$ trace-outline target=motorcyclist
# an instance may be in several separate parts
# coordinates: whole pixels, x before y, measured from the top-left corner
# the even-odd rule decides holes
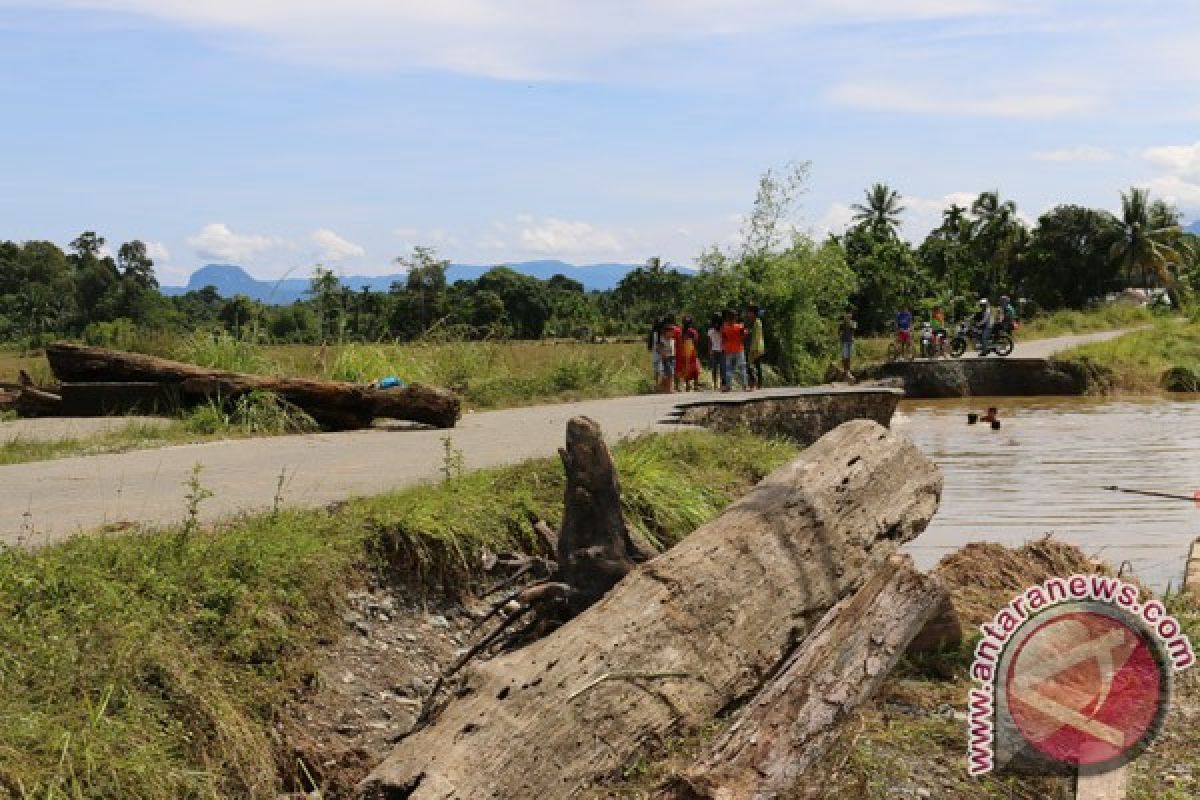
[[[1017,313],[1015,308],[1009,297],[1006,295],[1000,298],[1001,314],[1001,330],[1011,335],[1014,331],[1017,325]]]
[[[988,299],[985,297],[980,299],[978,312],[973,319],[973,325],[979,333],[980,349],[980,356],[987,356],[991,351],[990,342],[993,326],[993,312]]]

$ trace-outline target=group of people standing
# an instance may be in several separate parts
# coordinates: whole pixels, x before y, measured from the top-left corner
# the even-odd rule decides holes
[[[654,324],[647,340],[658,392],[698,391],[701,380],[701,358],[706,357],[712,387],[728,392],[736,385],[747,391],[764,386],[764,373],[762,359],[765,354],[765,337],[761,309],[752,303],[746,310],[743,321],[734,309],[727,309],[711,318],[706,334],[702,338],[691,316],[683,316],[681,324],[676,324],[674,315],[668,314]]]

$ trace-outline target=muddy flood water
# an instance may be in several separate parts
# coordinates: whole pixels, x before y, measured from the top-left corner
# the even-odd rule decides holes
[[[940,509],[927,530],[907,548],[920,568],[932,567],[944,554],[970,541],[988,540],[1014,546],[1049,532],[1116,566],[1127,561],[1137,575],[1153,588],[1179,587],[1190,543],[1200,535],[1200,509],[1192,502],[1144,497],[1104,490],[1109,485],[1192,496],[1200,486],[1200,397],[1185,400],[1105,401],[1087,398],[969,398],[902,402],[892,427],[913,439],[944,470],[945,486]],[[984,412],[989,405],[998,406],[1002,427],[997,431],[984,424],[967,426],[967,411]]]

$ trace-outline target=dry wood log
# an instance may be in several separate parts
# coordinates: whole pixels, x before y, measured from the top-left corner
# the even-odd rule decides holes
[[[463,686],[432,724],[409,736],[360,786],[361,797],[428,799],[564,798],[628,765],[644,748],[710,721],[720,710],[748,696],[822,615],[925,527],[936,508],[941,486],[940,472],[909,441],[867,420],[841,425],[668,552],[638,566],[598,602],[552,634],[524,648],[465,669]]]
[[[839,728],[853,710],[875,693],[913,638],[941,606],[947,595],[939,579],[916,572],[908,556],[895,556],[855,593],[830,610],[779,671],[734,718],[731,724],[690,771],[660,797],[682,800],[773,800],[796,785],[804,771],[819,760],[838,736]]]
[[[381,389],[351,383],[293,378],[279,378],[216,370],[146,355],[58,342],[46,349],[47,360],[59,381],[75,383],[154,382],[179,385],[184,402],[213,397],[231,398],[252,391],[270,391],[307,412],[324,427],[331,429],[351,429],[367,427],[377,417],[408,420],[440,427],[453,427],[459,417],[460,401],[452,392],[419,384],[401,388]]]

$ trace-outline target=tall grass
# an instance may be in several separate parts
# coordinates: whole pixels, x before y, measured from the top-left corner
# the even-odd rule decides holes
[[[1109,341],[1085,345],[1060,354],[1058,358],[1085,361],[1111,370],[1111,388],[1116,391],[1139,392],[1153,392],[1164,387],[1164,376],[1173,369],[1178,374],[1200,376],[1200,323],[1172,318],[1158,321],[1149,329],[1130,333]]]
[[[547,458],[515,467],[464,474],[441,483],[350,502],[337,511],[279,512],[241,519],[217,529],[182,535],[176,530],[108,537],[82,537],[32,553],[16,549],[0,550],[0,785],[14,796],[54,800],[97,796],[158,800],[230,798],[274,800],[280,790],[274,722],[282,707],[315,681],[313,658],[337,633],[344,594],[361,580],[364,565],[390,569],[401,591],[463,593],[479,575],[482,552],[532,549],[526,514],[531,511],[556,524],[560,517],[564,481],[560,464]],[[695,431],[639,438],[615,448],[626,508],[633,524],[665,543],[677,541],[795,451],[791,446],[746,435]]]
[[[270,374],[275,371],[275,365],[265,355],[261,346],[223,331],[197,331],[183,338],[169,348],[169,355],[175,359],[209,368],[247,373]]]
[[[1135,327],[1149,324],[1162,317],[1162,313],[1153,311],[1147,307],[1121,303],[1110,303],[1086,310],[1060,310],[1036,315],[1024,322],[1018,332],[1018,337],[1025,340],[1072,334],[1086,333]]]
[[[231,401],[212,399],[188,412],[183,419],[184,427],[192,433],[213,434],[275,435],[314,432],[320,427],[309,414],[271,392],[254,391],[239,396]]]
[[[593,344],[483,341],[384,345],[347,344],[324,350],[292,346],[266,349],[265,353],[276,361],[278,372],[365,383],[392,374],[409,383],[426,383],[450,388],[461,394],[468,406],[481,409],[507,407],[548,401],[616,396],[646,392],[652,389],[643,348],[638,344]]]

